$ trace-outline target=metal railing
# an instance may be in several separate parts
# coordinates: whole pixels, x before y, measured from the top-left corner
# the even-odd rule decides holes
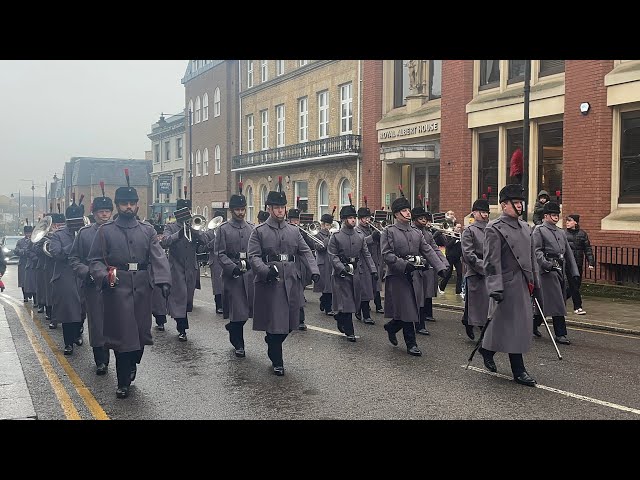
[[[628,286],[640,288],[640,248],[636,247],[600,246],[592,246],[594,257],[595,268],[591,270],[587,268],[585,256],[585,264],[583,270],[583,277],[585,281],[595,283],[611,284]]]

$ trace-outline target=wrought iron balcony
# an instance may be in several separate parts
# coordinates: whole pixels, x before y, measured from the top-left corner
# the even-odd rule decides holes
[[[339,136],[290,145],[273,149],[263,150],[232,157],[232,171],[239,171],[255,169],[271,168],[285,165],[287,166],[313,163],[333,159],[338,159],[357,156],[361,151],[361,135],[348,134]]]

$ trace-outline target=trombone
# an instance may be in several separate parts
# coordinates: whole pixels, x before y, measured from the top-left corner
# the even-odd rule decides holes
[[[304,228],[303,228],[299,225],[294,225],[302,232],[303,232],[316,243],[323,246],[324,248],[324,244],[322,241],[315,237],[315,235],[319,232],[319,228],[316,228],[317,222],[311,222],[313,223],[309,224],[308,231]]]

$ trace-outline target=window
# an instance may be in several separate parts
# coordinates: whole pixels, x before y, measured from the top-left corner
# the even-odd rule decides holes
[[[492,88],[499,86],[500,78],[500,71],[499,60],[480,60],[480,82],[479,89],[481,90],[485,89]]]
[[[269,135],[268,114],[268,110],[263,110],[260,112],[261,118],[261,150],[265,150],[269,148]]]
[[[265,208],[266,211],[266,209],[265,202],[266,204],[267,196],[268,196],[267,187],[263,185],[260,189],[260,209]]]
[[[298,124],[299,133],[298,140],[300,142],[305,142],[309,140],[308,135],[308,97],[303,97],[298,100],[298,111],[299,115]]]
[[[299,65],[300,67],[304,66],[308,64],[308,60],[299,60]]]
[[[318,219],[320,219],[322,215],[330,213],[329,206],[329,190],[328,185],[326,181],[322,181],[319,186],[318,191],[318,202],[317,200],[318,208]]]
[[[249,88],[253,87],[253,60],[247,60],[247,88]]]
[[[553,200],[558,191],[561,195],[562,185],[563,153],[563,122],[539,125],[538,150],[538,191],[542,189],[546,190]],[[556,199],[560,204],[562,199]]]
[[[194,108],[193,100],[190,100],[189,103],[189,110],[190,122],[192,126],[194,123],[194,114],[193,116],[194,110],[193,106]]]
[[[196,96],[195,107],[195,123],[200,123],[201,119],[201,101],[199,95],[197,98]]]
[[[247,152],[249,153],[254,152],[254,117],[251,113],[251,115],[247,115]]]
[[[506,183],[513,183],[518,180],[510,177],[510,171],[511,157],[517,148],[523,149],[523,128],[515,128],[507,130],[507,141],[506,164]]]
[[[441,98],[442,67],[442,60],[430,60],[429,69],[429,99]]]
[[[353,125],[352,98],[352,83],[340,86],[341,112],[341,126],[340,133],[345,134],[352,133]]]
[[[201,176],[201,153],[199,149],[196,153],[196,161],[195,172],[195,176]]]
[[[541,77],[558,73],[564,72],[565,68],[565,60],[540,60],[540,66],[539,77]]]
[[[498,132],[489,132],[479,134],[479,152],[478,191],[478,196],[482,196],[483,194],[487,194],[487,199],[490,204],[497,204],[498,196],[496,195],[498,182]]]
[[[183,151],[183,138],[181,137],[177,137],[176,140],[176,160],[182,159]]]
[[[329,134],[328,125],[329,127],[329,114],[328,95],[328,91],[325,91],[318,93],[318,139],[328,138]]]
[[[215,174],[219,174],[221,170],[221,150],[219,145],[216,145],[214,151],[214,167],[215,171],[214,172]]]
[[[203,152],[203,175],[208,175],[209,173],[209,159],[208,148],[205,148]]]
[[[155,183],[154,181],[155,191],[155,196],[154,194],[155,199],[155,203],[159,203],[160,202],[159,185],[159,178],[156,178]]]
[[[247,186],[245,194],[247,206],[246,207],[247,213],[246,217],[250,223],[255,221],[254,212],[255,211],[253,199],[253,191],[251,186]]]
[[[216,117],[220,116],[220,90],[217,86],[214,92],[214,117]]]
[[[526,60],[509,60],[508,65],[508,84],[521,82],[524,81],[524,77],[525,65]]]
[[[154,144],[154,159],[155,163],[159,163],[160,161],[160,155],[159,148],[160,144],[158,143],[159,144]]]
[[[284,74],[285,65],[284,60],[276,60],[276,76],[280,76]]]
[[[297,209],[298,207],[301,212],[307,212],[308,208],[308,183],[305,181],[295,181],[294,184],[294,189],[295,197],[298,201]]]
[[[285,105],[281,104],[276,106],[277,128],[277,142],[276,147],[281,147],[285,146]]]
[[[409,94],[409,87],[408,60],[394,60],[394,67],[393,77],[394,87],[394,100],[393,107],[396,108],[406,105],[406,98]]]
[[[176,179],[176,192],[177,198],[180,198],[182,193],[182,176],[177,176]]]
[[[208,95],[206,92],[203,96],[203,121],[204,121],[208,120],[209,116],[209,104]]]
[[[348,179],[344,178],[341,181],[339,190],[340,194],[340,207],[345,206],[350,204],[348,195],[351,193],[351,185]]]
[[[620,166],[620,193],[618,203],[640,203],[640,111],[623,113],[621,117],[621,144],[620,149],[621,153]]]
[[[170,141],[165,141],[164,144],[165,156],[165,160],[168,161],[170,160]]]
[[[202,214],[208,221],[208,207],[206,206],[204,206],[202,210]]]
[[[266,60],[261,60],[261,82],[266,82],[268,79],[268,61]]]

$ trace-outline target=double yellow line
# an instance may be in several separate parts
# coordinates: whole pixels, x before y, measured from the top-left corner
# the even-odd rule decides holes
[[[65,387],[56,373],[45,352],[41,343],[29,324],[35,325],[48,346],[63,369],[94,419],[99,420],[109,420],[108,416],[64,356],[48,333],[35,317],[32,310],[28,311],[24,306],[8,295],[1,293],[0,298],[13,308],[16,313],[53,390],[68,420],[83,420]],[[31,322],[27,319],[31,316]]]

